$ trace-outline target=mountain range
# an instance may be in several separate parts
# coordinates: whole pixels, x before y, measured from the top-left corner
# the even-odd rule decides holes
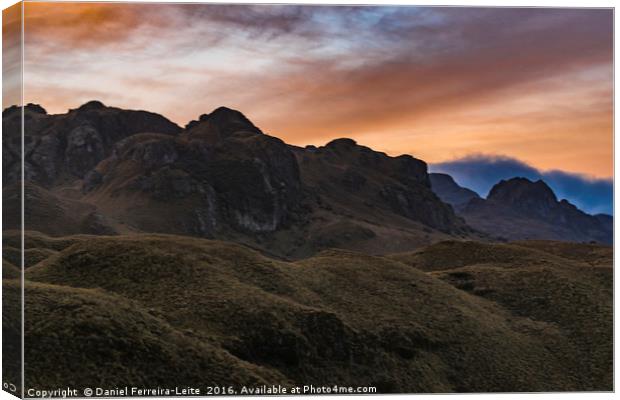
[[[485,200],[473,191],[459,186],[448,174],[430,174],[433,189],[442,200],[452,205],[458,215],[464,218],[468,225],[477,230],[491,234],[498,240],[513,240],[542,239],[581,242],[595,242],[609,244],[613,242],[613,217],[605,214],[590,215],[582,211],[565,199],[558,200],[551,188],[542,180],[532,181],[526,178],[518,177],[507,180],[502,180],[492,187]]]
[[[518,179],[498,183],[484,200],[474,192],[460,187],[447,175],[427,173],[427,163],[408,155],[393,157],[358,144],[350,139],[336,139],[323,146],[296,147],[264,133],[239,111],[221,107],[192,121],[183,128],[152,112],[123,110],[92,101],[64,114],[50,115],[39,105],[30,104],[24,107],[25,130],[26,228],[54,235],[83,233],[92,234],[168,233],[234,241],[286,258],[303,258],[330,247],[384,254],[410,250],[448,238],[495,240],[544,239],[612,243],[611,216],[588,216],[565,200],[559,201],[545,183]],[[19,201],[20,108],[8,108],[3,113],[4,141],[3,154],[4,202]],[[4,215],[7,227],[16,228],[18,222],[15,215]]]

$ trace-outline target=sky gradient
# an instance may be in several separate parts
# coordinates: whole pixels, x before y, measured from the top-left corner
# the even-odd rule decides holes
[[[555,170],[604,179],[613,176],[612,115],[612,10],[474,8],[358,7],[145,4],[25,3],[25,102],[41,103],[51,113],[61,113],[95,98],[108,105],[159,112],[181,125],[222,105],[240,110],[266,132],[295,145],[321,145],[336,137],[352,137],[362,144],[395,155],[407,153],[431,163],[443,163],[475,155],[512,157],[540,171]]]

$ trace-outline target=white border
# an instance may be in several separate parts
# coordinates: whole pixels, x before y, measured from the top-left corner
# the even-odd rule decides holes
[[[294,0],[295,4],[364,4],[389,5],[452,6],[512,7],[559,7],[563,8],[580,7],[594,7],[611,8],[615,7],[614,1],[606,0],[593,0],[587,1],[565,0],[561,1],[555,0],[522,0],[518,1],[510,0],[443,1],[431,0],[412,1],[408,0],[368,0],[364,1],[346,0]],[[563,399],[567,400],[580,399],[610,399],[614,397],[614,393],[547,393],[541,394],[521,393],[513,394],[479,394],[465,395],[461,394],[447,395],[400,395],[346,396],[347,399],[378,399],[412,397],[419,399],[440,399],[444,398],[457,399],[462,397],[469,399],[482,399],[497,398],[510,400],[539,397],[547,399]],[[226,3],[237,2],[249,4],[263,3],[290,4],[292,1],[274,0],[261,1],[251,0],[236,1],[216,0],[210,0],[209,3]],[[615,63],[615,56],[618,44],[618,36],[615,30],[614,35],[614,77],[618,67]],[[3,9],[15,4],[15,0],[0,0],[0,4]],[[194,3],[200,3],[204,1],[192,0],[168,0],[165,2]],[[7,400],[16,398],[3,391],[0,391],[0,400]],[[616,185],[614,185],[614,209],[617,209],[619,199]],[[614,274],[614,304],[618,304],[618,292],[615,288],[615,272]],[[618,383],[618,369],[614,368],[614,389]],[[618,333],[618,321],[614,313],[614,333]],[[320,396],[324,399],[342,399],[344,396]],[[615,131],[615,121],[619,111],[614,106],[614,133]],[[614,231],[618,232],[619,222],[614,218]],[[618,174],[619,166],[614,163],[614,177]],[[614,155],[618,152],[618,143],[614,140]],[[131,2],[156,2],[151,0],[134,0]],[[614,360],[617,359],[617,347],[614,345]],[[617,99],[617,94],[614,89],[614,105]],[[23,259],[22,261],[22,292],[23,290]],[[291,396],[278,396],[278,398],[294,398]],[[96,2],[96,0],[80,0],[84,2]],[[615,264],[616,254],[614,245],[614,266]],[[257,398],[265,396],[248,396],[252,398]],[[318,398],[319,396],[303,396],[305,397]],[[2,218],[0,204],[0,224]],[[24,52],[22,52],[22,69],[23,67],[23,58]],[[153,399],[167,399],[163,398],[153,397]],[[23,96],[23,80],[22,82],[22,98]],[[616,338],[614,334],[614,344]]]

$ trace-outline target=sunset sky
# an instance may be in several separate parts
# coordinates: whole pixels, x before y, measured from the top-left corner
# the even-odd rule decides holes
[[[240,110],[266,132],[293,144],[323,144],[335,137],[352,137],[362,144],[393,154],[408,153],[434,164],[478,155],[511,157],[539,170],[556,170],[607,179],[613,175],[612,116],[612,10],[556,9],[279,6],[157,4],[25,3],[25,102],[39,103],[52,113],[60,113],[96,98],[108,105],[159,112],[181,125],[221,105]]]

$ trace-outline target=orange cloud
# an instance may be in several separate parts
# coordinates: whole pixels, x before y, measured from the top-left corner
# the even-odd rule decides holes
[[[107,3],[62,3],[28,2],[25,6],[25,21],[27,41],[33,45],[42,40],[49,40],[50,36],[56,41],[61,41],[63,45],[78,46],[90,46],[121,41],[146,20],[150,21],[156,14],[150,15],[147,20],[139,16],[147,17],[141,11],[141,6],[137,4]]]
[[[3,108],[21,103],[21,78],[22,56],[21,48],[22,16],[21,4],[19,3],[3,10],[2,16],[3,20],[2,33],[2,46],[3,52],[2,63],[3,85]]]
[[[516,156],[539,168],[561,169],[603,176],[611,176],[612,40],[613,16],[610,10],[375,7],[323,7],[192,5],[97,3],[26,3],[26,75],[29,80],[25,101],[38,102],[53,112],[62,112],[94,98],[111,105],[157,111],[182,124],[221,105],[240,109],[266,131],[295,144],[321,144],[335,137],[349,136],[389,153],[412,153],[432,163],[479,152]]]

